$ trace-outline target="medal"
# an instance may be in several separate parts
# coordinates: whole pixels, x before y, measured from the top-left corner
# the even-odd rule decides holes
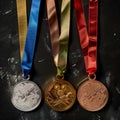
[[[109,96],[107,88],[104,85],[104,84],[99,81],[96,80],[96,76],[95,73],[97,69],[97,62],[96,64],[97,58],[97,34],[98,16],[98,0],[89,0],[89,19],[88,32],[87,34],[87,29],[86,25],[84,12],[81,0],[77,0],[73,1],[75,2],[74,6],[76,11],[77,21],[77,25],[79,32],[80,41],[82,50],[83,51],[84,59],[85,63],[86,71],[88,74],[88,80],[84,82],[79,86],[77,94],[77,98],[79,103],[85,110],[92,111],[92,112],[100,110],[107,104]]]
[[[53,110],[58,111],[65,111],[72,107],[76,99],[76,92],[73,86],[68,82],[62,78],[62,79],[57,78],[57,80],[56,80],[47,87],[45,91],[45,100],[46,102]]]
[[[67,60],[68,44],[69,36],[70,18],[70,0],[64,0],[62,1],[61,16],[61,34],[59,35],[58,21],[57,18],[55,5],[55,1],[53,0],[46,0],[47,6],[47,10],[48,20],[50,31],[50,35],[52,47],[52,52],[55,64],[57,68],[57,75],[55,81],[48,85],[45,90],[45,101],[48,106],[54,110],[57,111],[61,112],[70,109],[73,105],[76,99],[76,92],[74,88],[68,81],[64,80],[64,72],[66,68]],[[65,11],[67,12],[64,12]],[[53,16],[55,17],[52,17]]]
[[[83,108],[89,111],[97,111],[103,108],[106,104],[108,100],[108,91],[106,87],[100,82],[96,80],[90,79],[81,84],[81,86],[79,87],[77,95],[78,101]]]
[[[27,29],[27,22],[26,5],[26,1],[24,0],[16,0],[17,6],[18,23],[19,33],[20,47],[21,65],[23,72],[23,76],[21,77],[21,81],[16,84],[13,89],[12,92],[11,103],[12,101],[13,106],[19,110],[26,112],[34,110],[36,108],[37,108],[41,101],[42,97],[41,91],[37,84],[29,80],[30,79],[29,74],[31,70],[34,53],[35,44],[37,31],[38,19],[38,15],[41,1],[39,0],[32,0],[32,4],[31,8],[29,21],[28,30]],[[33,21],[34,19],[34,23]]]
[[[22,111],[31,111],[35,109],[39,105],[41,101],[41,95],[42,97],[41,92],[41,91],[37,85],[37,84],[34,83],[34,82],[26,80],[25,80],[21,82],[20,82],[15,85],[13,89],[14,89],[13,91],[12,98],[11,100],[13,105],[18,109]]]

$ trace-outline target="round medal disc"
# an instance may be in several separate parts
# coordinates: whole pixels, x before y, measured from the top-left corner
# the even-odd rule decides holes
[[[37,84],[31,81],[26,80],[21,82],[20,82],[15,85],[13,89],[12,97],[11,99],[12,103],[14,106],[15,107],[20,110],[26,112],[31,111],[38,107],[39,103],[40,105],[41,99],[42,97],[40,88],[37,86]]]
[[[78,90],[77,97],[79,104],[85,109],[89,111],[97,111],[101,109],[105,106],[108,101],[108,99],[109,97],[107,88],[100,82],[96,80],[87,80],[89,81],[85,81],[82,85],[81,84]]]
[[[76,92],[73,86],[68,82],[64,80],[55,80],[54,82],[47,86],[47,88],[45,90],[45,100],[46,104],[54,110],[57,111],[61,111],[59,112],[65,111],[71,108],[73,105],[76,99]]]

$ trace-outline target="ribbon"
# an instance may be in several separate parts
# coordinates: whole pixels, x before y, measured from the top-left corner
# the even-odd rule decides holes
[[[89,3],[89,42],[88,57],[88,62],[89,60],[88,64],[88,68],[87,70],[90,74],[94,74],[96,72],[97,68],[97,41],[98,37],[97,39],[98,28],[97,30],[98,24],[98,0],[90,0]]]
[[[98,17],[98,0],[89,0],[89,16],[88,23],[89,21],[88,27],[88,31],[87,33],[87,28],[85,18],[84,11],[81,0],[74,0],[74,5],[76,12],[77,25],[79,34],[81,47],[83,52],[85,64],[86,69],[86,73],[87,71],[89,75],[94,75],[95,71],[96,73],[97,67],[97,33]]]
[[[34,53],[35,46],[37,31],[38,22],[39,12],[41,0],[32,0],[32,3],[30,13],[28,28],[27,32],[26,41],[24,40],[23,42],[21,38],[20,40],[21,44],[20,45],[21,47],[19,48],[23,48],[23,46],[21,45],[25,44],[24,49],[24,51],[21,63],[22,68],[23,72],[23,76],[27,77],[31,69],[32,65],[32,64]],[[26,9],[26,7],[24,3],[23,5],[21,1],[22,1],[24,0],[19,0],[19,2],[17,2],[17,6],[21,6],[21,8],[19,7],[16,8],[18,9]],[[20,18],[19,10],[17,10],[18,20],[19,18],[18,22],[18,24],[24,23],[23,19],[20,20],[19,17]],[[19,35],[19,36],[23,34],[20,33],[22,31],[19,31]],[[26,14],[24,14],[25,12],[21,15],[24,16],[26,16]],[[22,51],[22,49],[19,50]],[[26,34],[25,32],[24,34]]]
[[[56,12],[55,1],[53,0],[46,0],[47,8],[48,24],[49,22],[50,35],[52,47],[52,51],[56,67],[57,67],[57,74],[61,74],[65,71],[67,63],[68,44],[69,38],[70,22],[70,0],[62,0],[61,15],[61,23],[60,28],[61,26],[61,32],[59,36],[59,34],[58,21]],[[52,17],[53,16],[55,17]]]
[[[61,33],[59,39],[59,54],[58,63],[57,70],[60,75],[62,72],[65,72],[67,64],[68,47],[69,38],[70,24],[70,0],[62,0],[61,15]]]
[[[46,0],[47,10],[48,21],[50,30],[50,36],[52,48],[52,52],[54,59],[55,64],[58,65],[58,59],[59,45],[59,33],[58,22],[56,10],[55,5],[55,1],[53,0]]]
[[[26,0],[16,0],[17,9],[18,23],[19,38],[20,43],[19,41],[20,45],[20,54],[21,60],[23,55],[24,49],[26,36],[27,30],[27,19],[26,4]]]

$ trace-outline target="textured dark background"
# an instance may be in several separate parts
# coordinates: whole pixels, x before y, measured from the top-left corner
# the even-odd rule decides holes
[[[82,109],[79,105],[77,100],[75,104],[71,109],[66,112],[61,113],[53,111],[45,105],[44,101],[42,101],[41,105],[35,110],[31,112],[26,113],[18,110],[13,107],[10,100],[11,96],[11,90],[14,85],[17,81],[17,77],[21,74],[19,55],[19,47],[18,32],[17,21],[16,8],[16,4],[15,0],[0,0],[0,120],[74,120],[120,120],[120,0],[99,0],[99,25],[98,48],[98,62],[97,79],[103,82],[107,86],[110,95],[108,104],[105,108],[98,112],[88,112]],[[37,39],[35,54],[32,71],[32,80],[36,82],[43,90],[48,83],[52,81],[52,79],[56,72],[56,69],[54,65],[52,56],[51,51],[51,46],[49,37],[49,33],[47,20],[46,13],[46,7],[45,0],[42,0],[41,10],[39,19],[39,23]],[[77,88],[81,80],[86,77],[83,59],[82,53],[79,44],[78,34],[76,26],[75,13],[73,7],[73,0],[72,0],[71,19],[70,40],[69,44],[69,48],[68,65],[66,75],[65,74],[66,80],[70,81]],[[61,0],[56,0],[58,15],[59,17],[60,11]],[[85,11],[87,16],[88,0],[83,0]],[[28,16],[30,11],[31,0],[27,0],[28,10]]]

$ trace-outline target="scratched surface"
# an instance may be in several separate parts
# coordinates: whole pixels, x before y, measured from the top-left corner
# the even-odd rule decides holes
[[[120,31],[120,17],[119,13],[120,9],[120,0],[99,0],[99,27],[98,50],[98,63],[97,78],[104,83],[107,87],[109,91],[110,96],[109,101],[106,107],[100,111],[94,113],[88,112],[82,109],[79,105],[77,101],[72,108],[66,112],[60,113],[52,110],[42,101],[41,105],[35,110],[31,112],[26,113],[18,110],[13,107],[11,103],[11,91],[13,87],[18,80],[18,78],[21,72],[20,66],[19,51],[18,29],[17,24],[16,5],[15,0],[0,0],[0,120],[74,120],[72,119],[79,120],[120,120],[120,79],[119,81],[120,75]],[[49,33],[47,20],[46,13],[46,7],[45,0],[42,0],[42,5],[39,19],[39,23],[37,39],[35,53],[31,75],[31,79],[39,85],[43,91],[47,84],[51,82],[56,72],[56,68],[55,68],[51,52],[51,46],[49,37]],[[65,75],[66,80],[69,80],[77,89],[79,84],[86,76],[85,71],[82,53],[79,44],[78,33],[76,28],[75,15],[73,8],[73,0],[72,0],[71,23],[69,49],[68,64],[67,71]],[[58,15],[60,15],[60,8],[61,0],[56,0]],[[87,0],[83,0],[86,14],[87,15],[88,2]],[[28,16],[30,11],[31,0],[27,0],[28,12]]]

